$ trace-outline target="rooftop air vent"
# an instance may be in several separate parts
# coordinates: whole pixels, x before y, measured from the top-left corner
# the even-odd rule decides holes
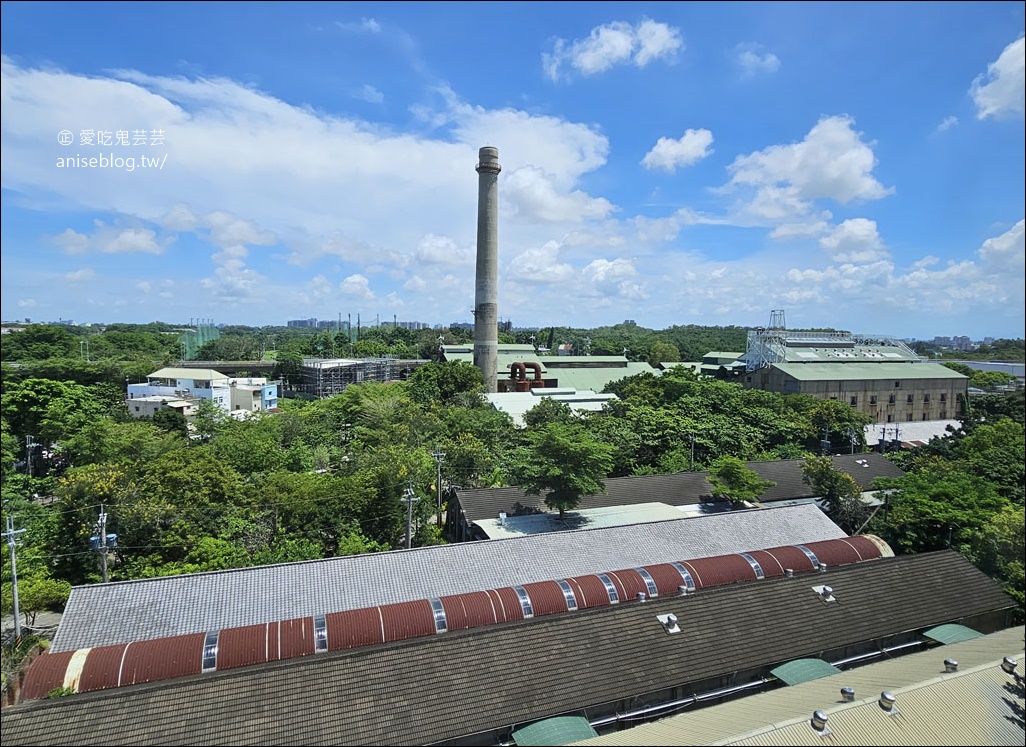
[[[819,570],[821,573],[825,573],[827,569],[827,565],[824,563],[820,563],[819,566]]]
[[[833,589],[829,586],[823,585],[821,586],[813,586],[812,588],[823,602],[833,602],[837,601],[833,594]]]
[[[1002,670],[1007,674],[1013,674],[1017,666],[1017,661],[1009,656],[1005,656],[1002,661],[1001,666]]]
[[[855,698],[855,692],[854,688],[850,687],[845,687],[841,689],[841,696],[843,701],[848,702],[853,702]]]
[[[949,658],[944,660],[945,672],[949,673],[957,671],[958,667],[958,661]]]
[[[824,736],[830,731],[827,728],[828,717],[822,710],[816,710],[813,714],[810,722],[813,729],[817,732]]]
[[[668,634],[678,633],[681,632],[676,615],[670,613],[668,614],[656,616],[660,623]]]
[[[636,598],[639,603],[644,603],[647,599],[647,593],[638,591],[636,595]]]
[[[688,587],[685,585],[679,585],[678,587],[678,591],[681,597],[682,596],[687,596],[689,592],[688,591]]]
[[[499,526],[505,526],[507,516],[506,512],[499,512],[498,517],[498,522]]]
[[[790,568],[786,568],[785,571],[785,576],[788,578],[793,578],[794,574],[794,570]]]
[[[895,713],[896,709],[895,705],[896,699],[892,693],[888,691],[883,691],[881,694],[878,702],[881,708],[888,713]]]

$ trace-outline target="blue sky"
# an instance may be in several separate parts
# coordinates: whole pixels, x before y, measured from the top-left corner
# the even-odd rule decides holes
[[[631,320],[656,330],[677,324],[758,326],[782,308],[789,328],[825,327],[922,339],[943,335],[1024,337],[1024,266],[1024,6],[1023,2],[760,3],[48,3],[2,4],[2,319],[183,323],[198,317],[225,324],[276,325],[298,318],[420,321],[435,324],[473,320],[478,151],[483,145],[499,148],[499,317],[519,327],[553,325],[589,328]]]

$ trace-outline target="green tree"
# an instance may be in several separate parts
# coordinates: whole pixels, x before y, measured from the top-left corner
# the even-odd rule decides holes
[[[775,486],[774,482],[762,479],[755,471],[749,468],[739,459],[729,456],[723,456],[716,459],[710,466],[708,480],[713,487],[712,496],[717,499],[730,501],[735,507],[759,497],[769,488]]]
[[[654,342],[649,350],[648,363],[654,367],[658,367],[661,363],[672,362],[677,362],[681,361],[680,352],[676,346],[672,344],[660,341]]]
[[[1023,620],[1024,603],[1026,599],[1026,575],[1024,571],[1024,535],[1026,531],[1026,513],[1023,506],[1006,505],[998,512],[994,514],[981,526],[966,532],[960,551],[984,573],[1000,581],[1018,604],[1017,623],[1021,624]]]
[[[583,425],[553,421],[525,434],[525,445],[519,451],[514,469],[514,478],[525,492],[532,495],[544,495],[544,501],[549,508],[558,510],[561,520],[567,510],[574,510],[586,495],[605,493],[605,478],[612,466],[613,447],[594,438]]]
[[[872,514],[872,508],[862,501],[860,488],[852,476],[834,467],[832,459],[827,456],[808,455],[802,466],[802,481],[811,487],[815,494],[826,502],[826,514],[848,534],[855,534]]]

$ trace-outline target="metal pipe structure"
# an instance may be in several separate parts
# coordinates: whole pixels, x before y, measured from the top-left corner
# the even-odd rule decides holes
[[[474,316],[474,365],[481,371],[487,393],[497,392],[498,298],[498,175],[501,169],[498,159],[498,149],[494,147],[481,147],[479,151],[479,162],[476,167],[479,178],[477,240],[476,286]]]

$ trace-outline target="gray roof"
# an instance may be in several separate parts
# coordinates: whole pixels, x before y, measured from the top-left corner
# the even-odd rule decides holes
[[[584,497],[579,508],[586,509],[657,502],[675,506],[692,505],[712,502],[712,489],[705,472],[685,472],[679,473],[609,478],[605,480],[606,493]],[[541,496],[527,494],[518,487],[456,490],[460,508],[469,522],[497,518],[500,511],[513,515],[547,510]],[[750,462],[746,464],[763,478],[775,483],[758,500],[763,503],[784,500],[816,497],[810,487],[802,481],[803,459]],[[899,477],[905,473],[881,454],[874,453],[832,456],[834,467],[852,476],[863,491],[867,490],[876,477]]]
[[[967,381],[967,377],[939,364],[914,362],[884,362],[880,363],[864,362],[833,363],[817,362],[788,362],[772,364],[774,368],[799,381],[841,380],[845,381],[864,380],[954,380],[960,385]]]
[[[185,379],[197,381],[210,381],[231,378],[213,369],[200,369],[173,367],[169,367],[160,369],[148,375],[147,378],[171,379]]]
[[[670,521],[455,544],[251,568],[74,587],[51,649],[56,652],[242,626],[555,579],[583,574],[845,537],[844,533],[815,506],[795,506],[766,511],[740,511]]]
[[[601,607],[374,646],[346,650],[19,705],[4,709],[2,739],[4,745],[76,744],[421,745],[462,738],[464,744],[492,743],[494,729],[509,730],[555,715],[605,713],[646,704],[653,693],[700,694],[711,679],[767,670],[785,661],[810,656],[837,657],[840,651],[878,651],[882,641],[916,638],[916,631],[944,622],[962,620],[988,633],[998,630],[1014,603],[997,585],[952,550],[835,566],[825,576],[841,603],[825,604],[811,591],[806,574],[729,585],[685,597],[660,597],[647,602]],[[672,612],[681,622],[681,634],[667,635],[655,616]],[[983,619],[992,620],[989,630],[977,624]]]
[[[558,388],[535,388],[525,392],[501,392],[483,394],[487,401],[497,409],[510,415],[517,426],[524,426],[524,415],[536,406],[544,399],[549,398],[564,403],[576,411],[601,411],[606,402],[618,398],[613,394],[598,394],[592,390],[582,390],[560,387]]]

